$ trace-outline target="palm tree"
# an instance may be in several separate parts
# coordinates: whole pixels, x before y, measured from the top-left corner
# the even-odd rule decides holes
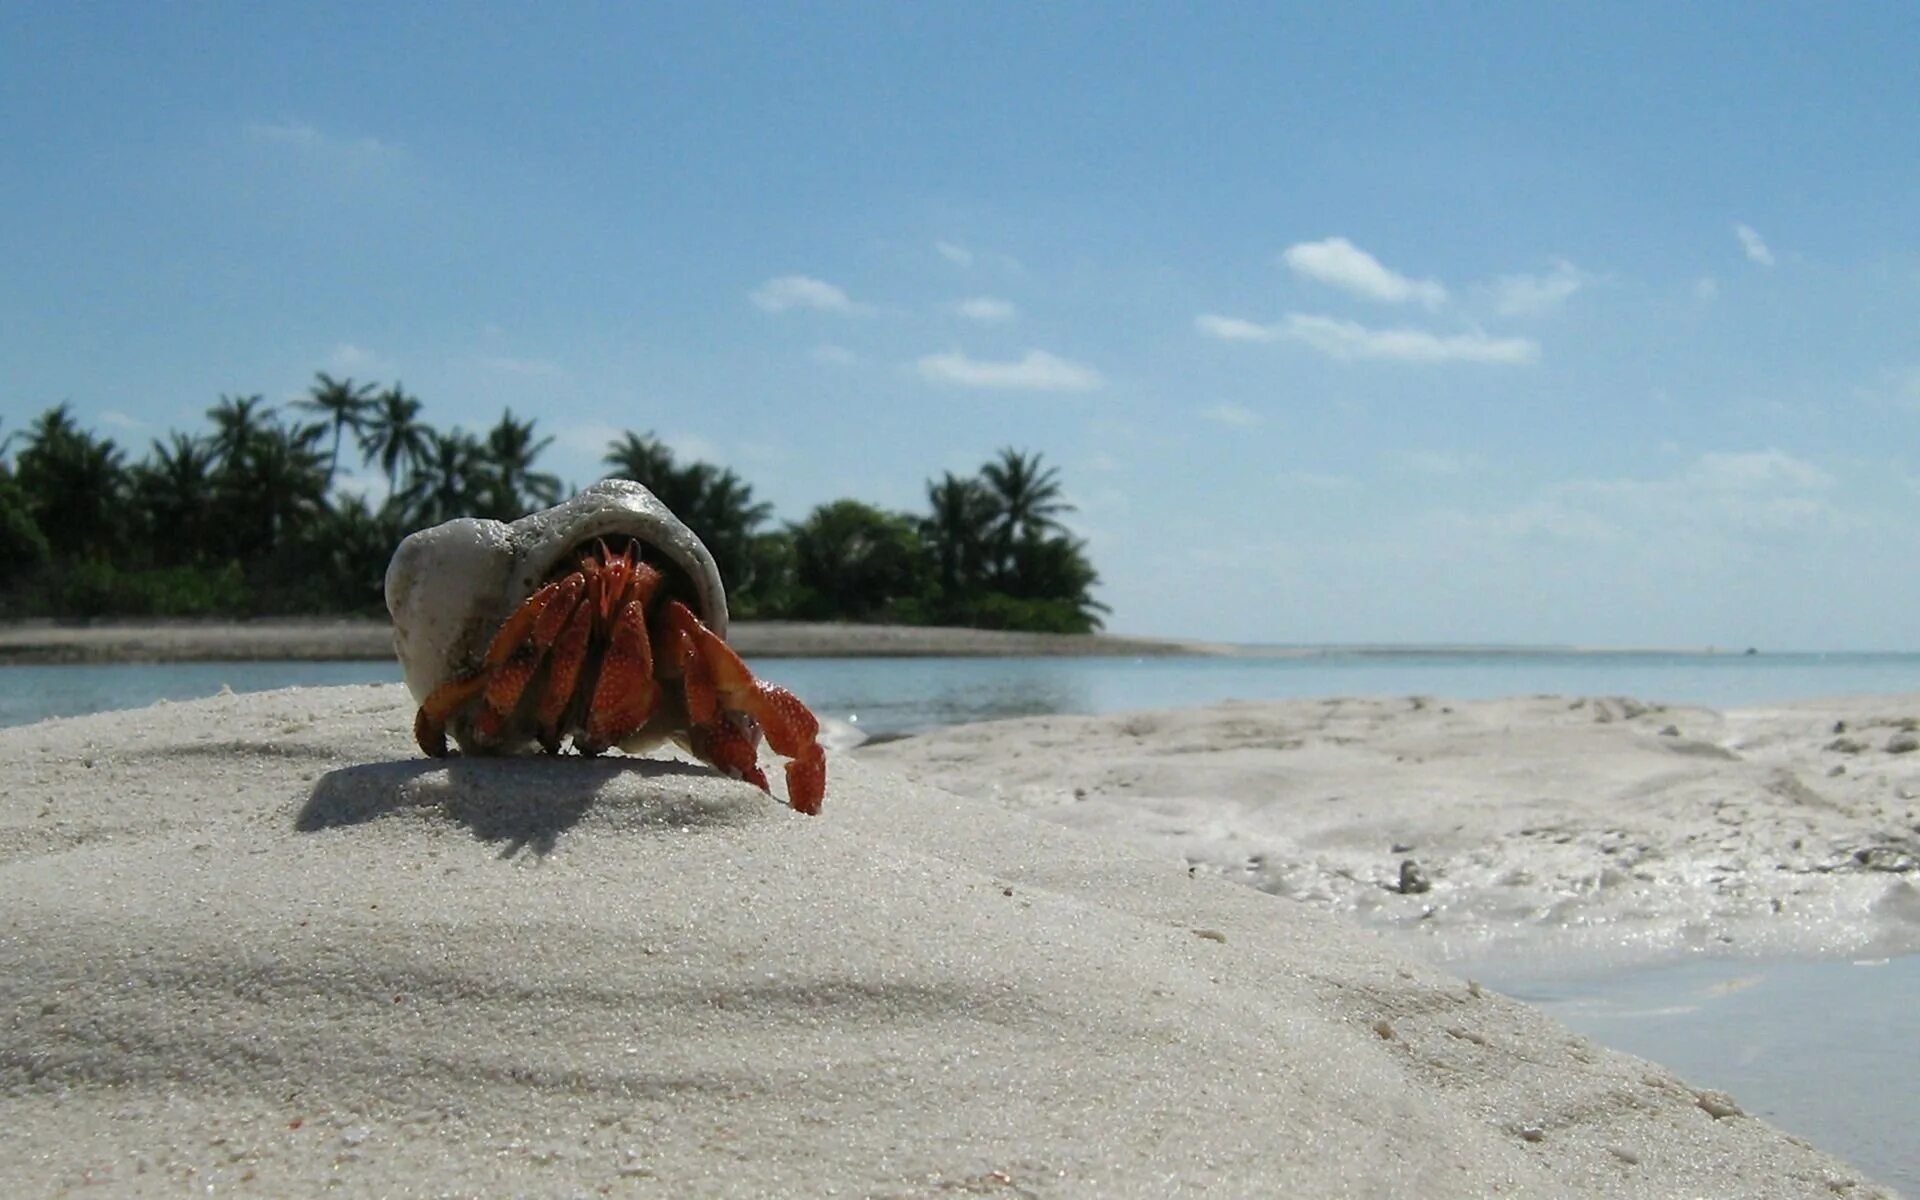
[[[1075,632],[1091,631],[1101,626],[1100,614],[1110,611],[1106,605],[1092,599],[1091,588],[1100,581],[1098,575],[1085,554],[1085,543],[1067,536],[1023,539],[1015,545],[1009,592],[1018,598],[1039,601],[1055,606],[1064,614],[1070,614],[1062,631]]]
[[[1074,510],[1073,506],[1060,500],[1062,492],[1055,468],[1042,468],[1042,454],[1029,455],[1009,447],[1001,449],[999,460],[983,465],[981,474],[998,505],[997,536],[1002,546],[1009,546],[1017,539],[1042,537],[1064,530],[1055,517]]]
[[[897,604],[920,596],[924,575],[923,549],[914,522],[855,500],[844,499],[817,507],[804,522],[792,527],[796,582],[803,595],[801,616],[859,621],[884,617]]]
[[[119,503],[126,484],[122,453],[110,439],[101,439],[75,425],[67,403],[45,411],[29,430],[15,464],[16,480],[30,516],[41,531],[52,531],[49,541],[59,557],[101,559],[112,554],[120,540],[122,511]]]
[[[703,461],[678,466],[671,450],[650,433],[643,436],[627,432],[622,441],[611,443],[604,461],[616,470],[615,476],[642,483],[697,534],[713,554],[729,590],[749,597],[747,606],[752,607],[752,594],[765,573],[755,568],[765,557],[754,554],[754,540],[761,525],[772,515],[772,505],[752,500],[752,488],[729,468],[719,468]]]
[[[232,528],[245,538],[239,549],[243,557],[263,557],[291,540],[305,525],[325,510],[325,498],[328,481],[319,442],[326,432],[320,424],[291,427],[276,422],[257,433],[243,449],[238,459],[223,464],[220,483],[232,510]]]
[[[324,593],[335,605],[354,610],[379,611],[384,572],[395,545],[404,533],[391,502],[376,512],[364,496],[354,495],[337,499],[327,513],[309,527],[304,536],[303,553],[311,571],[317,576]]]
[[[50,544],[31,514],[27,497],[8,471],[0,465],[0,589],[4,589],[25,578],[48,562],[52,556]]]
[[[471,515],[486,502],[490,475],[485,452],[479,441],[465,431],[457,429],[447,434],[433,433],[425,456],[413,472],[408,487],[401,493],[403,504],[418,528],[461,516]]]
[[[256,394],[248,397],[222,396],[216,406],[206,411],[215,426],[212,443],[214,454],[222,464],[233,463],[243,454],[251,442],[261,434],[273,412],[271,406],[266,406],[263,395]]]
[[[209,550],[208,537],[213,511],[212,501],[217,455],[208,441],[173,432],[167,445],[155,439],[147,460],[133,467],[131,479],[133,501],[139,511],[150,550],[156,561],[171,563],[192,561]]]
[[[375,404],[376,385],[370,383],[356,386],[351,378],[336,380],[325,372],[316,372],[315,381],[307,398],[295,401],[296,407],[318,414],[323,418],[322,424],[331,427],[333,436],[326,472],[330,483],[336,473],[341,442],[344,432],[351,430],[357,439],[363,434],[366,422]]]
[[[625,478],[641,484],[649,489],[671,509],[679,513],[681,505],[675,502],[684,498],[677,495],[680,473],[675,464],[673,452],[652,434],[637,435],[628,430],[621,441],[610,442],[603,462],[614,470],[610,478]]]
[[[360,439],[361,450],[369,460],[378,462],[387,478],[390,493],[401,491],[399,477],[403,467],[410,476],[425,460],[433,448],[436,436],[433,430],[418,419],[422,402],[406,394],[398,382],[376,396],[372,415],[367,418]]]
[[[929,480],[926,488],[931,515],[921,520],[922,534],[934,554],[938,583],[950,608],[966,593],[984,587],[998,509],[994,496],[979,478],[961,478],[948,471],[939,481]]]
[[[494,495],[489,498],[493,516],[503,519],[518,517],[534,506],[553,505],[560,498],[562,487],[557,475],[532,471],[535,460],[554,439],[550,436],[535,441],[533,433],[536,420],[516,421],[509,407],[485,440],[485,459],[493,475]]]

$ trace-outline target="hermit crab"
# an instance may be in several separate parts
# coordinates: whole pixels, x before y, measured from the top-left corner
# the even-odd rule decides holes
[[[786,759],[787,802],[801,813],[818,813],[825,789],[826,766],[815,717],[791,691],[755,678],[726,640],[728,614],[723,586],[711,552],[649,490],[632,481],[607,479],[553,508],[508,523],[461,517],[403,539],[388,568],[384,587],[406,683],[416,700],[415,737],[424,753],[448,755],[448,737],[468,754],[558,753],[566,741],[586,756],[614,747],[637,751],[670,739],[724,772],[770,790],[757,758],[761,738]]]

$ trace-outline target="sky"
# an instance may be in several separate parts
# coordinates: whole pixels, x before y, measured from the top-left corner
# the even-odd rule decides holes
[[[169,430],[198,431],[221,394],[298,398],[318,371],[407,387],[434,426],[485,430],[509,407],[555,439],[540,465],[579,485],[601,476],[606,443],[630,429],[735,470],[787,521],[842,495],[918,511],[929,477],[973,471],[1007,445],[1041,454],[1059,473],[1118,632],[1281,643],[1493,643],[1920,651],[1920,80],[1920,10],[1909,4],[777,5],[36,5],[0,1],[0,437],[56,402],[137,455]]]

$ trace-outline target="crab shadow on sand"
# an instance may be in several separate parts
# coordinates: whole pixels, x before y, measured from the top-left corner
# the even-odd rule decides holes
[[[543,757],[414,759],[360,764],[329,771],[318,779],[293,824],[298,832],[314,832],[361,824],[396,815],[443,816],[468,828],[481,842],[504,843],[499,857],[510,858],[527,849],[543,857],[599,803],[618,810],[615,826],[639,832],[695,829],[737,825],[753,819],[762,795],[748,788],[675,787],[674,779],[715,781],[712,769],[684,762],[632,757]]]

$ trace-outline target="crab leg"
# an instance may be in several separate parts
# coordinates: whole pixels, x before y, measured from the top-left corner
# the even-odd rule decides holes
[[[682,692],[689,710],[688,745],[695,755],[727,773],[770,792],[766,778],[758,763],[758,730],[751,722],[728,720],[719,707],[710,660],[703,654],[693,629],[697,621],[661,621],[668,659],[679,668]]]
[[[796,811],[817,815],[825,791],[826,767],[824,752],[817,742],[818,722],[808,708],[788,690],[755,678],[737,653],[677,601],[669,601],[662,609],[662,622],[676,665],[680,668],[696,753],[723,768],[739,771],[741,777],[766,788],[755,761],[753,740],[732,716],[741,713],[758,724],[771,748],[790,760],[785,767],[789,802]]]
[[[446,725],[452,716],[476,696],[484,696],[484,709],[476,716],[476,732],[483,740],[497,741],[526,686],[578,600],[585,581],[572,574],[537,591],[511,615],[492,639],[481,668],[470,676],[443,684],[425,700],[415,718],[415,737],[424,752],[433,757],[447,756]]]
[[[585,730],[575,736],[574,745],[582,754],[595,755],[639,730],[653,713],[657,703],[659,687],[654,678],[652,650],[647,632],[642,598],[628,598],[613,615],[609,640],[585,718]]]

